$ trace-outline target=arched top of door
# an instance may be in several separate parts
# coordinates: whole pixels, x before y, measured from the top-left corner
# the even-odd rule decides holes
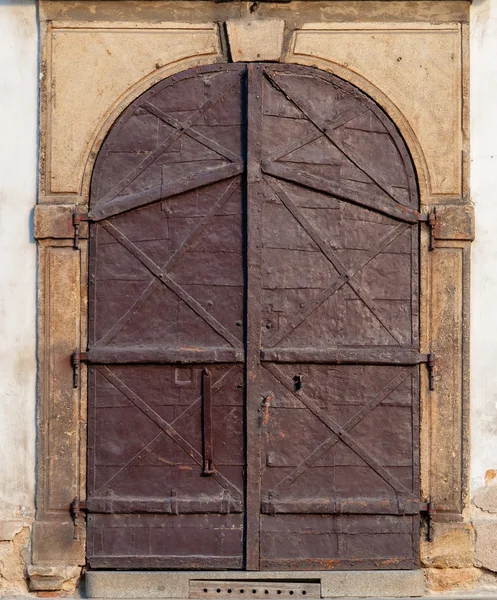
[[[248,152],[259,152],[262,175],[292,182],[356,204],[369,207],[403,221],[416,222],[419,196],[413,163],[406,144],[392,120],[372,99],[353,85],[334,75],[312,67],[271,63],[251,64],[233,63],[192,68],[159,82],[131,103],[113,125],[102,145],[96,161],[91,184],[90,207],[92,219],[99,220],[245,172],[247,129],[253,142]]]

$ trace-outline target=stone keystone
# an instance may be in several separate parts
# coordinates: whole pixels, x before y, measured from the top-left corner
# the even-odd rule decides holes
[[[230,20],[226,22],[228,39],[232,60],[236,62],[273,61],[280,61],[283,47],[283,37],[285,25],[285,20]]]

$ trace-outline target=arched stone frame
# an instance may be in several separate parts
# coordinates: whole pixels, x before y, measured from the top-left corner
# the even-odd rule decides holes
[[[72,390],[72,371],[68,355],[79,346],[83,351],[86,332],[86,253],[85,224],[81,222],[79,252],[73,250],[73,213],[76,206],[63,202],[38,206],[35,221],[35,233],[40,245],[40,400],[38,516],[35,526],[33,564],[31,571],[32,586],[37,589],[59,589],[65,580],[75,576],[84,562],[83,528],[76,530],[78,539],[74,539],[74,527],[67,504],[77,497],[84,498],[84,443],[78,445],[77,438],[84,440],[85,395],[79,392],[85,388],[84,367],[79,390]],[[425,545],[423,561],[426,566],[467,567],[471,565],[471,530],[468,524],[467,454],[468,368],[467,355],[469,243],[473,236],[471,207],[463,202],[449,204],[441,197],[434,234],[436,249],[429,251],[429,230],[423,227],[421,263],[421,351],[437,354],[436,391],[422,396],[422,492],[436,501],[446,496],[448,487],[455,488],[451,509],[440,518],[450,522],[436,524],[434,544]],[[349,68],[322,58],[297,56],[287,50],[283,61],[316,66],[339,76],[357,86],[376,101],[397,125],[413,157],[419,180],[422,207],[427,211],[433,208],[433,197],[430,193],[429,174],[422,147],[407,119],[379,88]],[[78,204],[87,203],[90,178],[98,149],[115,119],[134,99],[158,80],[193,66],[224,61],[223,53],[215,57],[194,56],[167,65],[143,78],[117,99],[101,121],[88,144]],[[58,452],[66,462],[58,467],[51,456],[47,438],[56,433]],[[454,469],[448,457],[452,455],[454,436],[459,436],[459,469]],[[465,549],[452,559],[447,553],[447,540],[455,541]],[[457,414],[448,433],[442,430],[449,414]],[[59,432],[49,424],[54,414],[61,415]],[[49,519],[44,521],[44,507],[55,501],[57,508],[48,508]],[[73,480],[67,481],[67,468],[72,469]],[[450,376],[443,373],[447,364],[451,372]],[[72,432],[68,443],[67,430]],[[426,379],[421,388],[426,390]]]

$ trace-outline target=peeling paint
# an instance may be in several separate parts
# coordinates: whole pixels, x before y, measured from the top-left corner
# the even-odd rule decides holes
[[[487,471],[485,473],[485,483],[486,485],[491,481],[497,476],[497,471],[494,469],[487,469]]]

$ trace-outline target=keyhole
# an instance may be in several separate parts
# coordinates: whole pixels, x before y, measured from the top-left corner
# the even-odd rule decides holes
[[[296,374],[293,379],[296,392],[297,391],[301,391],[299,390],[303,389],[304,384],[303,381],[303,375],[299,374]]]

